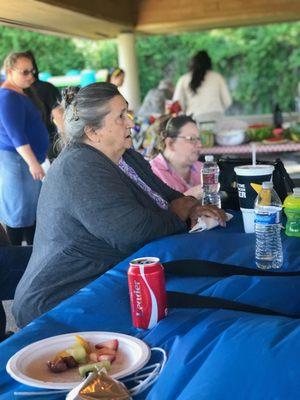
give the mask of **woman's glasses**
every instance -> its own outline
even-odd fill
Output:
[[[22,75],[25,76],[29,76],[30,74],[34,76],[36,74],[36,70],[34,69],[29,70],[25,69],[26,70],[22,70],[15,68],[13,68],[14,70],[18,72]]]
[[[189,142],[193,144],[200,143],[201,143],[201,139],[199,137],[189,136],[178,136],[177,135],[176,140],[177,138],[184,139]]]

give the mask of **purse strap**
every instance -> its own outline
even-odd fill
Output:
[[[300,271],[286,272],[279,272],[256,270],[244,267],[240,267],[208,261],[200,260],[178,260],[164,263],[163,264],[166,274],[171,274],[181,276],[199,276],[222,277],[226,277],[234,275],[259,276],[300,276]],[[223,309],[239,311],[258,314],[274,316],[283,316],[291,318],[300,318],[300,314],[288,313],[281,312],[262,307],[252,305],[217,297],[204,296],[200,295],[181,292],[167,291],[167,302],[169,308],[202,308]]]
[[[300,276],[300,271],[276,271],[254,269],[246,267],[241,267],[228,264],[223,264],[211,261],[204,260],[188,259],[183,260],[177,260],[163,263],[164,269],[166,274],[169,274],[183,276],[197,276],[220,277],[226,277],[234,275],[257,276]]]

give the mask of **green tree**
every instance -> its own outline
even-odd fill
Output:
[[[300,22],[295,23],[275,24],[254,27],[219,29],[194,33],[188,33],[179,35],[149,36],[138,36],[136,42],[142,98],[151,88],[156,87],[160,79],[169,77],[175,84],[180,75],[187,71],[190,59],[199,49],[206,49],[212,58],[214,69],[222,73],[227,80],[234,99],[234,106],[231,111],[239,113],[266,113],[271,112],[275,102],[279,103],[284,111],[294,110],[294,100],[299,82],[300,68]],[[70,69],[92,68],[96,70],[118,65],[117,45],[115,40],[95,41],[62,38],[38,33],[4,27],[0,27],[0,38],[1,42],[0,55],[1,60],[11,51],[22,51],[30,49],[35,53],[40,71],[48,71],[54,75],[60,75],[65,73]]]
[[[137,42],[138,56],[140,68],[141,91],[143,96],[164,77],[169,77],[175,83],[181,74],[187,72],[189,59],[199,50],[204,49],[208,51],[213,61],[214,69],[220,72],[226,77],[233,95],[236,112],[249,113],[258,113],[271,112],[275,102],[279,103],[284,110],[289,111],[294,109],[294,99],[299,81],[300,69],[300,23],[292,23],[267,25],[255,27],[228,29],[216,29],[199,33],[191,33],[179,35],[138,37]]]
[[[97,41],[90,41],[78,39],[73,39],[76,46],[80,51],[85,60],[85,68],[91,68],[97,70],[107,68],[114,66],[118,66],[118,57],[117,44],[115,40],[110,40],[95,42]]]
[[[42,34],[34,32],[0,26],[0,39],[1,43],[0,52],[0,60],[3,61],[7,54],[14,51],[21,51],[32,50],[36,58],[38,65],[40,71],[47,71],[55,75],[63,75],[70,69],[82,69],[85,65],[85,60],[83,55],[77,48],[73,40],[66,38],[58,38],[55,36]]]

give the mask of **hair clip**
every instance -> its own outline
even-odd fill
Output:
[[[79,120],[78,111],[76,105],[77,104],[73,104],[73,115],[74,121],[78,121]]]
[[[168,131],[172,122],[173,118],[174,117],[170,117],[168,121],[167,122],[166,126],[165,127],[165,132],[169,133],[168,132]]]
[[[61,93],[63,99],[67,105],[70,105],[73,101],[77,94],[80,89],[80,87],[79,86],[76,86],[72,87],[68,87],[62,90]]]

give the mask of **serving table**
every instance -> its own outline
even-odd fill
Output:
[[[216,155],[231,154],[251,154],[252,150],[252,144],[250,143],[248,144],[239,145],[233,146],[223,146],[203,147],[199,150],[201,154],[212,154]],[[251,142],[256,144],[256,153],[276,153],[295,152],[300,151],[300,143],[290,141],[283,144],[264,144],[260,142]]]

